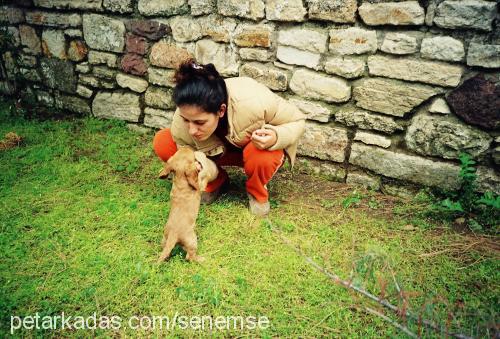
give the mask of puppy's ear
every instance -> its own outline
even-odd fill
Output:
[[[166,179],[171,172],[172,170],[172,168],[169,162],[165,162],[167,163],[164,163],[164,167],[160,172],[158,178],[161,179]]]
[[[185,173],[186,177],[187,180],[189,184],[193,189],[198,190],[200,189],[198,179],[198,170],[193,166],[194,168]]]

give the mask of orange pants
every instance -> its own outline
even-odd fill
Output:
[[[242,152],[228,152],[214,161],[219,169],[218,177],[207,185],[206,192],[212,192],[221,187],[228,178],[227,172],[220,167],[225,166],[234,166],[243,167],[247,176],[246,187],[247,192],[253,196],[257,201],[262,203],[268,201],[269,194],[265,186],[284,162],[284,150],[279,150],[271,151],[257,149],[251,141],[243,148]],[[153,148],[156,154],[161,160],[166,161],[177,151],[177,146],[174,141],[171,134],[170,129],[166,128],[157,132],[153,141]]]

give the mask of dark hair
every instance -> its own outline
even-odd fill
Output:
[[[210,63],[205,65],[199,64],[193,59],[189,59],[181,64],[174,75],[176,86],[173,93],[173,99],[177,106],[188,105],[193,105],[198,106],[207,112],[216,113],[220,108],[221,104],[227,104],[228,97],[225,82],[216,69],[214,65]]]

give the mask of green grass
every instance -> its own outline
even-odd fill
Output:
[[[116,330],[17,330],[13,336],[81,337],[86,336],[187,336],[332,337],[405,337],[402,333],[381,319],[363,311],[366,300],[334,283],[313,268],[282,240],[281,234],[322,266],[376,294],[385,293],[391,302],[397,303],[388,267],[409,297],[410,307],[417,312],[422,308],[435,321],[446,322],[445,300],[451,306],[463,304],[463,311],[454,311],[467,333],[475,333],[476,325],[495,320],[498,314],[499,268],[497,239],[458,233],[445,224],[427,220],[419,213],[428,201],[421,195],[412,200],[398,199],[309,176],[297,170],[281,170],[270,185],[272,209],[269,219],[258,219],[248,213],[242,171],[232,170],[230,191],[215,203],[201,208],[198,220],[199,253],[207,259],[202,265],[185,262],[183,251],[178,249],[167,263],[157,265],[162,230],[168,216],[170,182],[155,178],[161,165],[151,149],[152,133],[142,135],[129,131],[123,122],[97,120],[92,118],[36,121],[10,116],[4,106],[0,116],[0,138],[11,130],[24,138],[21,146],[0,152],[0,335],[9,335],[11,316],[56,316],[62,313],[74,316],[120,316],[125,327],[129,316],[267,316],[270,324],[267,329],[203,331],[176,329],[168,332],[157,329],[137,331],[127,328]],[[419,331],[414,322],[408,324],[412,330]],[[426,337],[438,336],[430,332],[423,332]]]

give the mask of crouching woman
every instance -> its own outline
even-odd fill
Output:
[[[177,106],[170,129],[162,129],[154,136],[153,147],[155,152],[161,160],[166,161],[176,152],[178,146],[189,146],[206,154],[208,158],[214,161],[219,169],[218,177],[208,184],[202,198],[205,203],[209,203],[216,199],[223,185],[228,183],[228,174],[222,167],[227,166],[236,166],[243,167],[247,177],[246,190],[248,194],[250,211],[257,215],[266,215],[269,211],[269,194],[266,185],[288,157],[293,166],[295,160],[298,142],[305,129],[305,116],[294,106],[274,93],[265,86],[248,77],[239,77],[223,79],[212,64],[199,64],[191,59],[180,65],[175,74],[175,85],[173,99]]]

